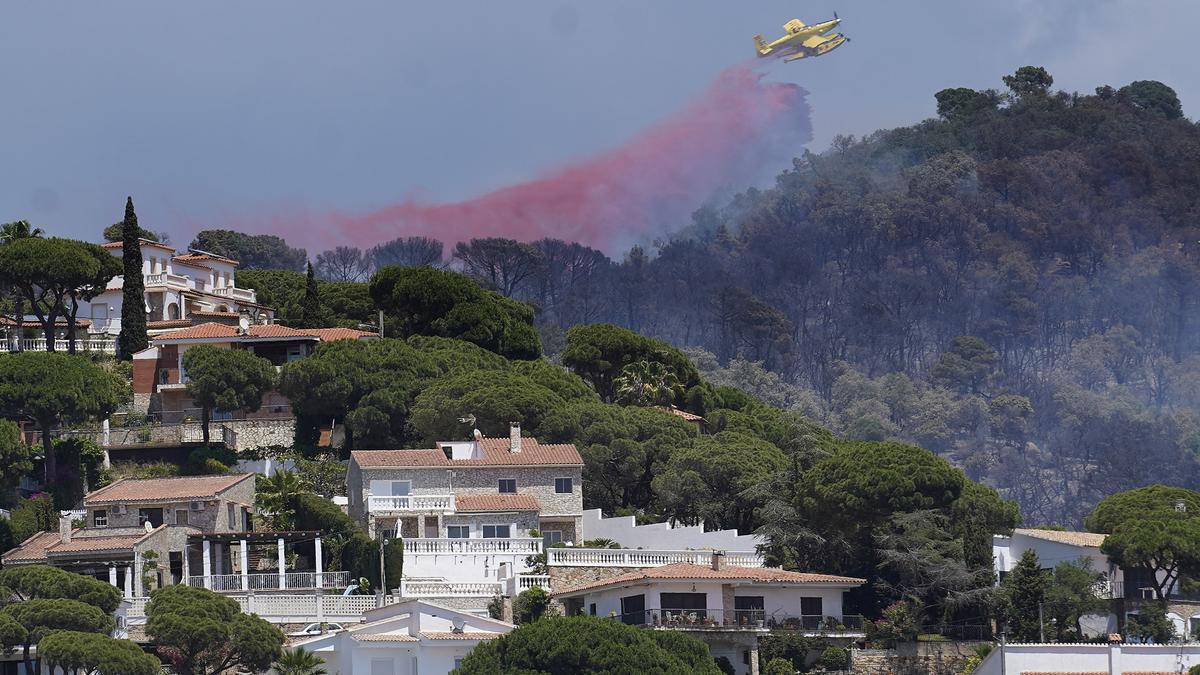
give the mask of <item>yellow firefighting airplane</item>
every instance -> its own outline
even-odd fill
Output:
[[[818,56],[828,53],[849,39],[840,33],[827,34],[839,24],[840,20],[835,12],[835,18],[808,26],[798,19],[793,19],[785,24],[786,35],[768,44],[760,34],[753,37],[760,57],[775,56],[782,56],[784,61],[788,62],[810,56]]]

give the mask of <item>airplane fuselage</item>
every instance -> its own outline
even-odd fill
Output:
[[[838,33],[828,34],[840,24],[840,19],[836,18],[806,26],[795,20],[784,27],[788,32],[783,36],[769,43],[758,42],[758,56],[763,57],[783,57],[783,61],[791,61],[808,56],[822,55],[846,42],[846,37]],[[806,46],[805,42],[814,38],[824,38],[815,46]]]

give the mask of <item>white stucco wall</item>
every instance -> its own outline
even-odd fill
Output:
[[[645,609],[650,610],[662,609],[661,593],[705,593],[707,610],[734,612],[735,607],[724,608],[721,582],[698,582],[694,584],[689,582],[657,582],[619,588],[599,590],[584,597],[583,611],[588,614],[591,603],[597,603],[596,616],[621,615],[621,597],[641,594],[645,595]],[[733,587],[733,596],[764,596],[764,613],[768,616],[786,617],[801,616],[801,597],[820,597],[822,601],[822,612],[824,616],[842,616],[842,588],[816,588],[802,587],[792,588],[762,585],[737,585]]]
[[[1004,648],[1003,659],[999,648],[993,650],[974,673],[978,675],[1017,675],[1028,672],[1070,673],[1091,672],[1173,672],[1186,671],[1193,665],[1200,664],[1200,644],[1174,645],[1119,645],[1069,644],[1046,644],[1042,645],[1009,645]],[[1002,659],[1005,665],[1001,670]]]
[[[753,535],[739,535],[736,530],[724,530],[705,532],[703,526],[673,526],[669,523],[660,523],[638,526],[634,516],[604,518],[600,509],[588,509],[583,512],[583,539],[607,538],[618,542],[625,548],[638,548],[660,550],[695,549],[708,548],[735,551],[754,551],[761,540]]]

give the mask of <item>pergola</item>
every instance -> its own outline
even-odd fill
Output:
[[[278,532],[189,533],[184,559],[188,560],[192,545],[198,543],[201,549],[202,574],[192,577],[189,570],[184,570],[189,584],[217,591],[297,590],[302,589],[338,588],[348,582],[348,572],[325,572],[320,531],[285,531]],[[250,546],[268,544],[273,542],[276,548],[277,564],[274,573],[250,573]],[[314,553],[314,569],[310,571],[287,570],[287,545],[312,542]],[[225,569],[223,550],[228,551],[231,568],[234,560],[231,547],[237,545],[238,573]]]

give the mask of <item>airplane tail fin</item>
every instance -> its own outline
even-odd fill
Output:
[[[769,49],[768,45],[765,40],[761,34],[754,36],[754,40],[757,51],[761,54],[765,54],[768,53]]]

